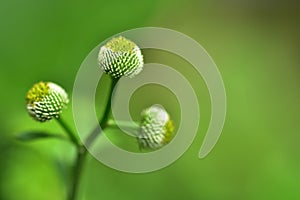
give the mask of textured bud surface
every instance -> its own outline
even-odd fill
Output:
[[[98,56],[98,62],[101,70],[108,74],[109,74],[115,78],[118,78],[122,76],[133,77],[139,73],[140,73],[143,67],[143,57],[139,48],[136,44],[129,40],[121,36],[112,39],[103,46],[100,49]]]
[[[149,108],[145,109],[142,113],[142,119],[140,129],[138,136],[138,140],[141,147],[144,148],[156,149],[161,147],[168,143],[172,138],[174,134],[174,127],[173,123],[170,118],[168,113],[162,108],[158,106],[154,105]]]
[[[67,105],[69,101],[68,96],[64,89],[57,85],[57,84],[50,82],[40,82],[36,84],[28,91],[26,98],[27,109],[29,113],[34,119],[38,121],[43,122],[50,120],[55,117],[56,118],[58,118],[59,114],[61,113],[63,108]]]

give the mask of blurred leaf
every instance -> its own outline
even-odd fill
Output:
[[[21,141],[31,141],[39,139],[55,138],[58,139],[66,139],[62,136],[57,134],[48,133],[46,132],[37,131],[33,132],[27,132],[21,133],[21,134],[17,136],[17,139]]]
[[[72,167],[70,166],[58,159],[56,159],[55,161],[54,159],[54,164],[55,168],[57,171],[59,175],[60,181],[64,184],[62,185],[66,187],[63,189],[67,190],[69,188],[67,187],[70,183],[69,184],[70,177],[70,173],[68,172],[72,171]]]

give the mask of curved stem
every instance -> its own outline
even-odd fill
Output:
[[[69,198],[67,199],[71,200],[75,200],[76,198],[76,194],[78,189],[80,177],[82,172],[83,165],[88,151],[87,149],[93,142],[102,132],[107,126],[108,124],[108,120],[111,109],[111,103],[113,90],[119,79],[117,79],[111,78],[111,84],[108,96],[108,99],[106,107],[103,115],[101,120],[99,120],[100,126],[98,124],[87,138],[85,142],[84,141],[85,146],[81,145],[77,147],[77,155],[76,162],[74,167],[72,185],[70,191]]]
[[[57,121],[60,125],[65,131],[68,135],[69,139],[77,146],[79,146],[80,143],[79,142],[77,138],[74,133],[64,120],[60,117],[55,119],[57,120]]]
[[[111,112],[111,106],[112,96],[113,90],[119,79],[117,79],[111,78],[111,85],[110,90],[108,96],[107,104],[103,115],[101,120],[99,120],[100,127],[99,125],[96,125],[96,126],[91,133],[86,139],[84,144],[85,144],[87,148],[91,146],[93,141],[95,140],[102,131],[102,130],[106,128],[108,124],[107,124],[110,112]]]

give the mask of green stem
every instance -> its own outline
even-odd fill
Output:
[[[107,104],[103,115],[101,120],[99,120],[101,126],[97,125],[96,126],[91,133],[87,138],[85,141],[85,144],[87,148],[91,146],[93,142],[98,136],[102,131],[103,130],[108,126],[108,122],[107,124],[111,110],[111,106],[112,96],[113,90],[119,79],[117,79],[111,78],[111,85],[110,90],[108,96]]]
[[[88,152],[84,145],[82,145],[77,148],[77,155],[74,167],[72,176],[73,178],[71,184],[70,192],[69,195],[68,200],[75,200],[76,198],[76,194],[78,190],[79,185],[79,181],[85,159],[87,152]]]
[[[80,146],[78,145],[80,144],[74,133],[64,120],[60,117],[55,119],[57,120],[57,121],[60,125],[65,131],[68,135],[69,138],[76,146]]]
[[[67,199],[71,200],[75,200],[76,198],[76,194],[78,189],[80,177],[83,170],[83,166],[86,156],[88,152],[88,147],[90,147],[93,142],[102,132],[107,126],[108,124],[109,115],[111,110],[111,106],[112,94],[115,87],[119,79],[117,79],[111,78],[111,84],[108,96],[108,99],[106,107],[103,115],[101,120],[99,120],[100,126],[98,124],[87,138],[85,142],[85,146],[81,145],[77,147],[77,155],[76,162],[74,167],[72,185],[70,191],[69,198]]]
[[[112,128],[128,128],[134,131],[137,131],[139,129],[139,125],[137,123],[130,121],[116,121],[112,119],[110,119],[109,121],[108,119],[107,125]]]

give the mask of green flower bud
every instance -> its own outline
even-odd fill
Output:
[[[156,105],[154,105],[149,108],[145,109],[142,113],[142,119],[139,132],[137,137],[140,145],[142,148],[157,149],[161,147],[170,142],[170,141],[173,137],[174,133],[174,126],[172,121],[170,118],[169,114],[162,108]]]
[[[53,118],[58,118],[60,113],[61,113],[63,108],[67,105],[69,101],[68,96],[64,89],[62,88],[58,85],[54,83],[50,82],[40,82],[36,84],[28,91],[26,99],[27,108],[28,112],[34,119],[38,121],[43,122],[50,120]]]
[[[118,78],[122,76],[133,77],[139,73],[140,73],[143,67],[143,57],[139,48],[136,44],[129,40],[121,36],[112,39],[103,46],[100,49],[98,56],[98,62],[101,70],[115,78]]]

